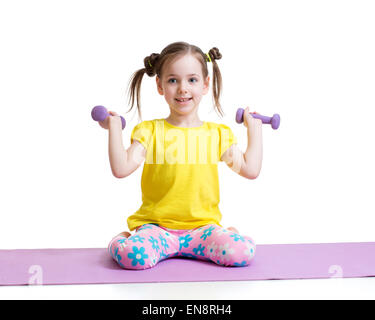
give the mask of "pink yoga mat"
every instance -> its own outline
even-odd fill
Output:
[[[348,277],[375,277],[375,242],[356,243],[297,244],[258,245],[256,255],[250,266],[244,267],[224,267],[208,262],[178,258],[169,259],[162,261],[153,268],[139,271],[121,269],[108,253],[107,249],[99,248],[73,249],[34,249],[0,250],[0,285],[56,284],[89,284],[112,283],[169,282],[254,280],[285,279],[302,279]]]

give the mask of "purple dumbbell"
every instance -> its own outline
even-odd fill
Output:
[[[279,127],[280,123],[280,118],[279,114],[275,114],[271,117],[269,117],[254,113],[251,113],[252,117],[258,119],[259,119],[265,124],[271,124],[271,127],[276,130]],[[237,111],[236,116],[236,122],[238,123],[242,123],[243,121],[243,115],[245,110],[241,108],[240,107]]]
[[[107,110],[104,106],[95,106],[92,110],[91,115],[94,121],[103,121],[110,115]],[[126,123],[125,119],[121,116],[120,116],[122,123],[122,129],[124,129],[126,125]]]

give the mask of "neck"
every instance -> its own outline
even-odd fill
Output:
[[[194,114],[183,115],[175,114],[171,113],[166,119],[167,122],[175,126],[184,127],[197,127],[203,125],[203,122],[201,121],[196,113]]]

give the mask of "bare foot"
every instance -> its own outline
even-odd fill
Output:
[[[131,234],[129,232],[125,231],[123,233],[122,231],[119,235],[118,233],[118,236],[122,236],[127,238],[131,236]]]
[[[237,229],[233,227],[230,227],[226,229],[229,230],[238,234],[239,234],[238,230]]]

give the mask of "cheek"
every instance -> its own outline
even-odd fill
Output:
[[[200,97],[205,93],[203,88],[197,88],[193,90],[193,94],[197,97]]]
[[[172,88],[169,88],[165,90],[165,96],[168,97],[172,97],[174,96],[174,92]]]
[[[175,90],[172,86],[169,86],[165,88],[165,94],[172,95],[174,94]]]

